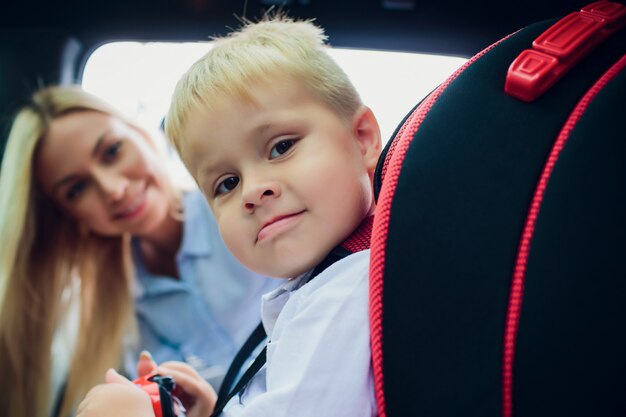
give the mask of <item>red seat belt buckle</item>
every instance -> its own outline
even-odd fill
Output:
[[[574,12],[561,19],[539,36],[532,44],[532,49],[526,49],[516,58],[510,66],[506,77],[505,88],[506,93],[523,101],[529,102],[533,101],[544,93],[583,58],[608,37],[623,27],[626,22],[626,7],[621,4],[602,0],[584,7],[578,12]]]

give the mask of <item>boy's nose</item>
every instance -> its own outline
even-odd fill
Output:
[[[244,209],[248,212],[252,213],[256,207],[261,206],[267,202],[268,200],[276,198],[280,196],[281,192],[279,184],[275,181],[264,181],[262,182],[257,182],[246,187],[245,184],[242,196]]]

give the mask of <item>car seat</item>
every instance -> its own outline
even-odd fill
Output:
[[[507,37],[477,54],[411,111],[402,122],[381,156],[374,180],[378,204],[372,234],[370,306],[375,387],[380,417],[419,416],[524,416],[626,416],[626,29],[626,6],[602,0],[560,19],[535,23]]]

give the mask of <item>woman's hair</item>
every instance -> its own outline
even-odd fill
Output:
[[[54,119],[72,112],[95,111],[118,117],[150,139],[147,133],[127,120],[108,104],[76,87],[49,87],[34,93],[31,103],[18,112],[10,131],[0,173],[0,306],[0,380],[4,382],[0,394],[0,403],[9,416],[45,417],[50,408],[51,348],[57,324],[64,317],[76,280],[80,278],[80,325],[59,414],[66,417],[91,387],[100,382],[106,369],[120,365],[122,353],[122,338],[133,326],[130,284],[133,274],[128,236],[104,237],[88,232],[63,212],[38,189],[34,173],[34,161],[38,145],[46,135]]]
[[[280,77],[291,77],[306,88],[309,93],[326,105],[344,120],[350,120],[362,103],[356,90],[345,73],[327,53],[325,44],[326,38],[322,30],[310,21],[296,21],[279,14],[274,16],[268,16],[256,23],[247,22],[241,29],[221,39],[216,39],[214,47],[185,73],[176,86],[166,120],[166,131],[168,137],[180,154],[183,140],[183,128],[188,114],[201,107],[212,108],[225,98],[254,101],[248,90],[252,84],[280,82]]]

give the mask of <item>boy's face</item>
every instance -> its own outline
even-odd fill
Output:
[[[367,215],[373,212],[374,205],[371,179],[380,151],[380,133],[375,118],[368,108],[362,107],[351,121],[342,120],[326,106],[315,100],[293,80],[253,86],[252,92],[256,105],[237,100],[224,100],[216,110],[196,112],[190,115],[184,131],[186,140],[182,152],[182,158],[204,193],[215,216],[225,243],[236,257],[249,268],[264,275],[287,278],[296,276],[314,267],[336,246],[345,240]]]

